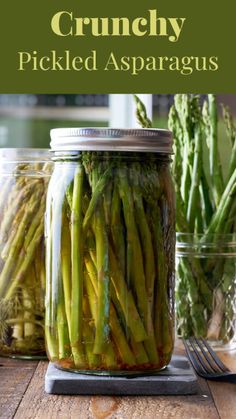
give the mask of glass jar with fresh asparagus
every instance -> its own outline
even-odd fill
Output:
[[[199,97],[194,95],[178,94],[174,98],[174,105],[170,108],[169,119],[169,128],[173,132],[174,142],[174,152],[172,170],[176,195],[177,262],[176,289],[176,319],[178,335],[183,337],[202,336],[218,349],[234,348],[235,344],[236,324],[236,261],[235,257],[236,207],[236,128],[232,117],[228,108],[222,106],[221,136],[219,133],[219,111],[215,95],[209,94],[202,104]],[[134,96],[137,106],[137,118],[141,126],[151,128],[153,123],[147,118],[145,107],[137,96]],[[225,145],[228,140],[229,154]]]
[[[178,233],[176,247],[176,266],[177,272],[176,309],[178,317],[177,330],[180,335],[186,337],[193,335],[206,337],[216,349],[232,349],[236,346],[233,342],[235,335],[235,315],[236,293],[236,234],[216,234],[208,236],[207,239],[201,234]],[[193,273],[198,274],[198,282],[193,275]]]
[[[45,262],[44,235],[44,216],[46,201],[46,192],[52,167],[48,150],[30,149],[1,149],[0,154],[0,279],[0,355],[31,358],[45,356],[44,323]]]
[[[229,347],[235,336],[236,265],[235,249],[236,191],[236,129],[228,109],[223,107],[223,120],[225,128],[224,142],[228,141],[231,156],[227,159],[226,151],[220,153],[219,149],[223,131],[219,137],[219,113],[215,96],[210,94],[201,106],[198,96],[176,95],[174,104],[170,111],[169,120],[169,127],[173,130],[175,156],[172,168],[175,184],[177,204],[177,229],[180,233],[177,240],[177,275],[176,302],[177,328],[179,335],[186,337],[193,335],[206,337],[212,345],[224,348]],[[222,166],[222,156],[224,160]]]
[[[78,129],[56,129],[51,133],[55,164],[47,195],[46,218],[46,339],[48,356],[59,368],[101,374],[124,374],[160,370],[169,363],[173,349],[174,305],[174,276],[175,220],[172,182],[168,168],[172,141],[169,131],[152,130]]]

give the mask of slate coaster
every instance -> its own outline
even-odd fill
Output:
[[[117,377],[90,375],[85,375],[63,371],[58,369],[50,362],[45,377],[45,391],[50,394],[87,395],[179,395],[194,394],[198,392],[197,378],[187,358],[183,356],[174,355],[168,367],[164,370],[155,375],[135,377]]]

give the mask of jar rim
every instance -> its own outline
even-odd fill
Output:
[[[236,233],[216,233],[204,234],[186,233],[182,233],[176,232],[176,248],[196,246],[211,247],[215,247],[220,246],[229,247],[236,246]]]
[[[44,148],[29,148],[25,147],[27,148],[1,148],[0,151],[0,162],[13,163],[21,163],[26,162],[24,163],[46,162],[51,161],[50,149]]]
[[[130,129],[99,127],[92,128],[88,127],[80,128],[55,128],[50,131],[51,140],[50,144],[52,151],[114,151],[137,152],[147,152],[168,154],[172,154],[172,134],[170,130],[154,128]]]

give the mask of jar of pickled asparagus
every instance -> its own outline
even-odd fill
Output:
[[[171,133],[165,130],[142,130],[74,128],[70,129],[56,129],[51,131],[53,158],[55,164],[47,195],[46,218],[46,342],[49,359],[59,368],[84,373],[116,375],[153,372],[163,369],[169,362],[172,354],[174,339],[174,280],[175,218],[173,190],[169,167],[172,144]]]
[[[0,294],[0,354],[14,357],[31,358],[45,356],[44,323],[45,260],[44,235],[44,216],[46,201],[46,192],[52,167],[48,150],[30,149],[0,149],[0,156]]]

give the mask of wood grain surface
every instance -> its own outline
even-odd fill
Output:
[[[192,413],[192,407],[195,406],[194,410],[196,415],[191,417],[202,417],[206,413],[208,418],[217,418],[219,417],[210,394],[208,386],[205,382],[201,382],[201,390],[198,395],[175,397],[171,396],[167,397],[135,397],[73,396],[61,396],[47,395],[44,391],[44,377],[48,363],[41,362],[38,367],[23,399],[17,411],[15,418],[18,419],[42,418],[47,419],[66,418],[70,419],[81,418],[94,418],[98,419],[113,418],[125,419],[132,418],[145,418],[149,419],[157,417],[176,418],[190,418]]]
[[[44,378],[47,367],[47,362],[23,362],[0,358],[0,364],[5,365],[0,367],[0,419],[7,419],[13,418],[18,419],[136,419],[172,419],[196,419],[200,418],[207,419],[221,418],[226,419],[236,418],[236,385],[224,383],[208,382],[199,378],[199,391],[197,395],[187,396],[119,397],[91,396],[61,396],[49,395],[44,392]],[[236,370],[236,352],[222,353],[222,359],[232,370]],[[178,344],[176,348],[176,353],[183,354],[182,345]]]
[[[27,389],[28,386],[37,366],[37,362],[30,361],[26,361],[14,360],[6,358],[0,358],[0,417],[5,419],[12,418]]]
[[[213,396],[214,402],[218,411],[220,412],[222,419],[236,419],[236,384],[224,383],[224,384],[216,382],[211,381],[209,384],[210,389]],[[229,351],[228,353],[221,352],[220,356],[222,360],[232,371],[236,372],[236,351]]]

